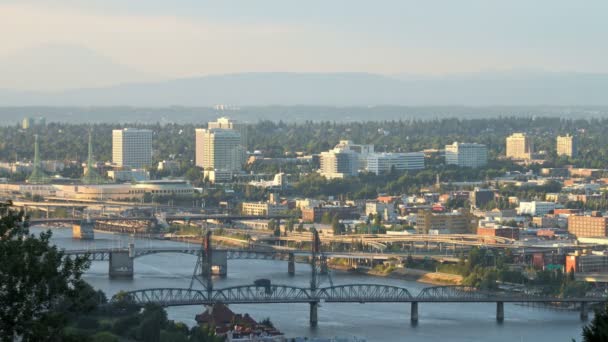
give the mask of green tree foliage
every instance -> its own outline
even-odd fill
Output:
[[[601,342],[608,341],[608,304],[606,304],[604,308],[596,312],[594,317],[590,323],[587,326],[583,327],[582,336],[583,334],[583,342]]]
[[[345,229],[344,225],[341,222],[340,224],[339,218],[336,214],[332,219],[331,223],[332,227],[333,234],[336,235],[340,235],[344,233]]]
[[[0,209],[2,216],[0,223],[0,291],[0,338],[5,341],[11,341],[19,338],[24,341],[61,341],[63,337],[63,330],[67,323],[66,318],[67,313],[81,310],[80,305],[87,307],[78,297],[80,291],[83,287],[81,276],[89,264],[86,258],[65,258],[63,253],[50,243],[51,231],[42,233],[38,236],[29,233],[22,213],[16,213],[10,210],[7,204],[1,204]]]

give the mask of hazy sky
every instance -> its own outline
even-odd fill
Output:
[[[36,78],[47,77],[37,88],[59,88],[127,81],[253,71],[351,71],[390,74],[401,73],[432,74],[518,69],[537,69],[553,71],[575,71],[608,72],[608,0],[376,0],[243,0],[239,1],[167,0],[0,0],[0,61],[12,74],[0,79],[0,88],[35,88]],[[77,72],[69,77],[59,77],[72,67],[89,69],[89,73]],[[50,60],[50,66],[39,61]],[[20,74],[24,81],[16,81]]]

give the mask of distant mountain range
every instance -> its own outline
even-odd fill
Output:
[[[608,74],[533,72],[535,71],[459,74],[437,77],[404,75],[388,76],[364,73],[245,73],[207,76],[156,82],[134,83],[111,86],[53,92],[0,90],[0,106],[144,106],[148,107],[169,106],[211,106],[217,104],[224,104],[240,106],[294,105],[345,106],[365,106],[388,105],[415,106],[531,106],[539,105],[556,106],[599,106],[608,105]]]

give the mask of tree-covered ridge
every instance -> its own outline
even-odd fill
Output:
[[[555,137],[559,134],[571,133],[578,137],[581,156],[575,162],[580,166],[593,168],[594,160],[608,158],[607,144],[608,138],[604,133],[608,128],[608,119],[572,120],[547,117],[534,118],[518,117],[501,117],[490,119],[472,119],[464,120],[455,118],[428,120],[346,122],[342,123],[331,121],[295,123],[260,121],[249,126],[248,139],[248,150],[261,150],[272,156],[282,156],[287,152],[319,153],[333,147],[339,140],[348,139],[364,144],[375,144],[377,151],[419,151],[425,149],[438,149],[455,141],[484,143],[489,147],[491,158],[504,152],[506,136],[514,132],[526,132],[533,136],[537,150],[553,151],[555,147]],[[111,130],[124,127],[148,128],[154,131],[153,145],[156,160],[175,158],[188,162],[194,158],[194,129],[207,125],[179,124],[99,124],[91,125],[83,124],[51,123],[43,127],[36,126],[24,131],[16,126],[0,128],[0,159],[6,160],[31,159],[33,155],[33,135],[39,134],[41,154],[47,159],[86,160],[88,131],[92,127],[96,160],[104,161],[111,160]]]

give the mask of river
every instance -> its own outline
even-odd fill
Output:
[[[239,313],[248,313],[259,320],[269,317],[276,327],[288,336],[358,336],[370,341],[527,341],[571,341],[573,337],[579,342],[582,325],[577,312],[553,311],[505,303],[505,322],[499,325],[495,320],[496,304],[419,304],[419,324],[415,326],[410,325],[410,305],[395,303],[344,304],[322,303],[319,309],[319,326],[313,329],[308,326],[309,305],[303,304],[231,305],[231,309]],[[94,262],[83,278],[96,288],[103,290],[109,297],[121,290],[130,290],[159,287],[188,287],[196,260],[196,256],[181,254],[154,254],[135,259],[135,274],[133,279],[108,279],[108,261]],[[309,283],[310,267],[304,264],[296,264],[296,273],[294,277],[287,275],[287,263],[280,261],[250,260],[229,261],[228,277],[215,279],[215,288],[249,284],[259,278],[270,278],[273,283],[306,287]],[[130,237],[95,232],[95,241],[80,241],[71,238],[71,229],[54,227],[52,240],[58,247],[68,249],[126,247]],[[427,285],[409,281],[350,274],[345,272],[331,271],[334,284],[373,283],[407,287],[414,296]],[[195,324],[194,315],[203,311],[201,306],[168,307],[169,318],[191,325]],[[136,248],[182,245],[177,242],[135,239]],[[41,232],[41,228],[31,228],[32,233]],[[320,286],[329,286],[327,281]]]

